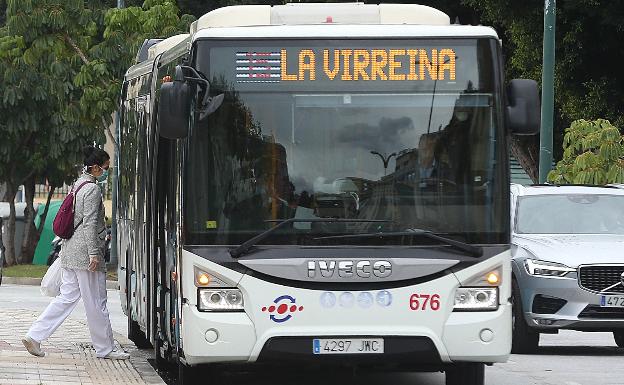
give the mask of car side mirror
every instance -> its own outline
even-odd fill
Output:
[[[191,88],[184,78],[183,70],[180,66],[176,66],[175,71],[175,75],[173,81],[163,83],[160,89],[158,105],[158,117],[160,133],[162,137],[170,139],[179,139],[184,138],[188,135],[191,113],[190,115],[191,105]]]
[[[534,80],[526,79],[512,79],[507,87],[507,96],[508,104],[506,107],[506,120],[512,134],[521,135],[533,135],[539,133],[540,127],[540,98],[537,84]]]

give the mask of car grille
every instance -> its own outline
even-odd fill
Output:
[[[594,305],[589,305],[577,316],[580,318],[605,319],[624,319],[624,308],[606,307],[602,307]]]
[[[624,294],[624,285],[622,282],[622,274],[624,271],[624,265],[590,265],[588,266],[581,266],[579,269],[579,285],[583,288],[594,292],[613,293]],[[606,289],[613,285],[617,285],[604,292],[602,291]]]

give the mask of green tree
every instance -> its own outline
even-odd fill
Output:
[[[80,144],[93,137],[90,132],[76,123],[77,119],[70,119],[77,103],[77,93],[72,81],[75,70],[70,56],[63,51],[62,38],[48,31],[64,23],[59,4],[27,2],[8,1],[7,24],[0,32],[0,56],[3,86],[0,91],[2,116],[0,122],[0,130],[3,140],[0,146],[0,178],[8,189],[4,198],[10,203],[11,213],[8,223],[7,263],[30,263],[41,229],[35,229],[33,222],[35,211],[33,203],[35,182],[46,179],[61,184],[76,162],[75,153]],[[26,224],[20,259],[16,259],[14,253],[15,208],[13,203],[19,185],[24,185],[27,206],[24,215]],[[73,151],[66,150],[73,147]]]
[[[607,120],[599,119],[594,121],[580,120],[574,121],[565,131],[563,142],[563,158],[549,174],[548,181],[559,184],[584,184],[603,185],[609,183],[624,183],[624,137],[617,128]]]
[[[35,213],[33,202],[35,183],[46,180],[56,187],[75,178],[75,165],[80,164],[82,145],[95,141],[102,143],[112,121],[113,113],[116,109],[124,72],[132,63],[138,48],[146,37],[166,37],[187,30],[192,17],[178,17],[177,5],[171,0],[147,0],[142,7],[131,7],[123,9],[109,9],[111,1],[51,0],[8,0],[6,26],[0,29],[0,75],[4,81],[0,92],[0,162],[0,181],[5,182],[7,189],[5,199],[10,202],[11,212],[8,225],[7,264],[31,262],[41,230],[34,227],[33,220]],[[13,254],[15,219],[14,200],[17,188],[22,183],[25,188],[27,206],[25,214],[26,228],[20,261]]]
[[[562,143],[564,130],[571,121],[582,119],[594,120],[603,117],[620,127],[624,127],[624,78],[619,76],[620,64],[624,58],[624,51],[616,49],[624,38],[624,29],[621,25],[621,16],[624,12],[624,2],[604,0],[572,0],[557,3],[555,89],[555,125],[554,130],[555,158],[559,159],[563,156],[557,143]],[[541,80],[543,21],[544,0],[529,0],[520,2],[511,0],[461,0],[482,14],[483,23],[492,24],[503,37],[503,48],[507,56],[506,71],[508,79],[522,77]],[[528,173],[536,175],[539,149],[537,138],[514,138],[512,150]]]
[[[5,14],[6,6],[6,0],[0,0],[0,27],[4,26],[5,22],[5,18],[6,18]]]
[[[134,6],[121,9],[113,8],[107,10],[104,16],[100,40],[95,44],[84,46],[77,41],[70,43],[82,65],[74,80],[74,84],[83,91],[80,101],[81,122],[108,131],[110,140],[115,140],[109,129],[112,122],[112,114],[116,110],[124,73],[133,64],[138,50],[145,39],[154,38],[165,38],[181,33],[187,33],[190,25],[195,19],[189,15],[178,16],[179,10],[173,0],[146,0],[141,7]]]

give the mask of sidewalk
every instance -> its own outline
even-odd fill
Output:
[[[41,358],[30,355],[22,345],[21,339],[39,314],[29,310],[0,309],[0,384],[65,385],[94,384],[112,384],[116,385],[135,384],[165,384],[146,360],[151,355],[149,351],[140,351],[122,335],[114,333],[116,341],[122,348],[131,354],[131,360],[122,361],[97,359],[91,345],[88,328],[85,323],[71,318],[67,319],[48,341],[42,342],[42,349],[48,354]]]

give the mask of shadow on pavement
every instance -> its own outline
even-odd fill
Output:
[[[540,356],[538,355],[582,356],[624,356],[624,348],[613,347],[611,346],[606,347],[594,346],[544,346],[538,348],[537,352],[532,355]]]
[[[361,371],[354,373],[349,369],[312,370],[312,369],[295,370],[287,365],[281,367],[257,369],[252,371],[238,372],[229,371],[224,373],[216,373],[207,367],[202,374],[202,366],[198,370],[198,377],[211,378],[211,383],[215,385],[316,385],[320,384],[327,385],[343,385],[347,384],[368,385],[380,385],[384,384],[401,385],[442,385],[445,377],[439,373],[409,373],[405,372],[397,373],[371,372]],[[172,375],[160,372],[162,377],[168,385],[177,385]]]

